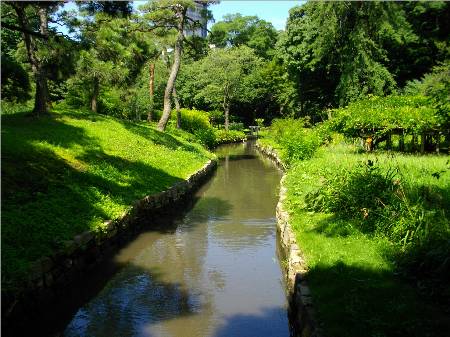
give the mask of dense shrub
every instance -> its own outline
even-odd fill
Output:
[[[359,136],[362,130],[369,131],[373,131],[382,134],[391,130],[400,128],[410,132],[417,133],[431,129],[439,129],[443,121],[442,117],[432,103],[427,97],[421,95],[409,96],[397,96],[393,95],[386,97],[378,97],[374,96],[367,99],[357,101],[350,104],[344,108],[336,109],[331,111],[333,118],[331,124],[335,130],[351,137]]]
[[[450,262],[447,255],[450,250],[450,227],[448,218],[450,197],[447,191],[430,186],[418,186],[416,181],[412,186],[402,180],[402,175],[398,167],[390,166],[386,168],[382,168],[370,160],[349,169],[342,168],[331,171],[324,175],[322,184],[305,196],[306,209],[311,211],[332,212],[340,218],[351,220],[362,232],[385,236],[392,242],[399,247],[399,261],[409,269],[420,269],[424,272],[439,274],[440,279],[445,275],[449,276],[450,268]]]
[[[229,130],[231,130],[242,131],[244,128],[244,124],[240,122],[231,122],[233,123],[229,123]]]
[[[211,110],[213,111],[209,111],[208,114],[211,125],[215,126],[217,125],[224,124],[224,113],[223,111],[215,110]]]
[[[0,110],[2,115],[8,115],[26,112],[31,112],[33,109],[34,103],[33,99],[23,103],[19,103],[6,101],[2,99],[0,105],[1,103]]]
[[[246,137],[243,131],[231,130],[227,131],[222,129],[218,130],[216,128],[215,132],[216,138],[216,145],[225,143],[236,142],[244,140]]]
[[[306,121],[303,119],[278,119],[273,122],[271,128],[273,137],[282,148],[281,152],[281,156],[284,162],[289,165],[295,160],[304,160],[312,157],[319,146],[327,140],[329,136],[327,129],[323,127],[309,128],[305,128]]]
[[[227,132],[222,129],[217,129],[210,124],[210,117],[208,112],[192,109],[193,110],[186,109],[180,109],[181,117],[181,128],[186,131],[194,135],[197,140],[203,145],[209,148],[213,148],[213,147],[223,143],[239,141],[245,139],[245,135],[242,131],[232,130]],[[175,123],[176,117],[176,113],[174,110],[171,115],[172,119],[172,123]]]
[[[193,110],[187,109],[180,109],[181,117],[181,128],[186,131],[194,134],[201,130],[205,130],[211,128],[211,125],[209,121],[208,114],[204,111],[192,109]],[[171,115],[172,119],[176,119],[176,111],[172,111]]]
[[[213,128],[209,127],[210,128],[199,129],[193,132],[197,140],[204,146],[211,149],[212,148],[217,145],[217,138]]]

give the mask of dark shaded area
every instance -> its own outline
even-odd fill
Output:
[[[370,269],[354,265],[347,265],[341,262],[332,266],[320,265],[310,269],[307,276],[308,283],[315,286],[311,289],[314,300],[314,304],[320,319],[329,323],[327,327],[327,333],[331,336],[418,336],[447,336],[450,329],[450,317],[448,309],[443,310],[433,302],[423,299],[417,302],[415,290],[409,285],[400,283],[391,272]]]
[[[227,155],[227,156],[223,158],[219,158],[223,161],[227,161],[225,160],[232,161],[249,160],[256,159],[257,157],[256,155],[250,154],[245,154],[241,155]]]
[[[214,337],[259,337],[261,336],[270,337],[285,336],[280,334],[284,327],[280,327],[273,323],[272,317],[280,315],[287,315],[286,308],[280,307],[266,308],[261,314],[240,314],[227,317],[225,324],[214,334]]]

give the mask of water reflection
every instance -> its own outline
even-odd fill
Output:
[[[199,199],[192,210],[176,223],[171,231],[150,231],[143,233],[115,257],[116,263],[127,264],[92,301],[79,310],[65,331],[65,336],[261,336],[289,336],[281,271],[276,257],[274,216],[280,173],[272,166],[262,162],[249,143],[219,148],[217,152],[222,159],[215,175],[195,196]]]

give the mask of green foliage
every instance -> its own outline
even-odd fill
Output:
[[[433,105],[437,110],[443,120],[443,124],[448,128],[450,125],[450,61],[447,61],[441,65],[434,67],[432,73],[425,74],[421,80],[415,80],[407,83],[404,89],[405,94],[422,95],[429,97]]]
[[[411,28],[398,4],[386,2],[341,2],[336,4],[328,2],[309,2],[301,6],[291,9],[286,31],[278,43],[279,57],[284,60],[294,78],[300,91],[299,99],[302,104],[302,109],[313,111],[318,104],[320,109],[329,105],[344,105],[364,97],[369,94],[382,95],[392,93],[396,85],[393,74],[389,67],[389,56],[386,49],[388,45],[402,46],[407,42],[413,42],[416,37],[412,32]]]
[[[1,101],[1,108],[0,106],[1,115],[9,115],[25,113],[29,113],[33,110],[33,106],[34,102],[31,100],[23,103],[19,103],[2,100]]]
[[[323,128],[308,128],[304,126],[308,122],[304,119],[278,119],[273,121],[271,128],[272,137],[281,148],[281,155],[282,159],[287,165],[291,165],[295,161],[308,159],[312,157],[320,145],[324,143],[328,137]]]
[[[274,54],[274,48],[277,38],[277,33],[272,24],[266,21],[262,20],[255,16],[243,16],[240,14],[229,14],[224,16],[224,20],[216,23],[211,27],[211,32],[208,38],[210,43],[222,48],[227,47],[235,47],[245,45],[253,49],[255,53],[259,56],[267,59]]]
[[[240,122],[231,122],[229,125],[229,130],[243,131],[244,127],[244,124]]]
[[[194,134],[197,131],[211,128],[207,112],[193,109],[192,110],[186,109],[180,109],[181,117],[181,128],[184,130]],[[174,120],[177,114],[173,111],[171,115]]]
[[[260,60],[251,49],[245,46],[226,49],[214,49],[203,59],[186,66],[182,81],[183,85],[178,91],[185,105],[197,106],[201,106],[205,103],[209,105],[212,109],[222,109],[226,110],[231,104],[250,101],[257,92],[254,89],[251,76],[258,67]]]
[[[389,335],[394,331],[399,331],[399,335],[419,336],[428,335],[440,336],[448,325],[448,316],[442,308],[448,305],[450,233],[450,168],[444,156],[415,156],[399,154],[359,154],[353,146],[340,143],[320,148],[312,159],[294,162],[286,174],[287,199],[285,204],[290,214],[290,222],[294,229],[308,265],[307,278],[319,318],[324,324],[325,333],[336,336]],[[402,318],[403,325],[391,319],[393,315]],[[406,283],[399,275],[413,281]]]
[[[19,114],[2,116],[2,236],[2,286],[6,288],[13,287],[18,278],[25,278],[29,263],[60,248],[63,241],[72,239],[75,235],[87,230],[100,230],[104,220],[117,218],[136,200],[150,194],[164,190],[201,167],[212,155],[193,139],[188,141],[172,132],[160,133],[146,123],[133,123],[96,114],[83,113],[60,105],[53,116],[33,120]]]
[[[11,101],[22,102],[29,100],[31,98],[30,94],[31,86],[29,76],[25,69],[22,66],[22,65],[10,57],[2,53],[1,60],[1,95],[3,100],[7,100]]]
[[[222,129],[217,130],[216,128],[215,132],[216,142],[215,146],[216,145],[227,143],[237,142],[242,141],[246,139],[246,137],[243,131],[237,130],[231,130],[227,131],[223,129]]]
[[[442,279],[450,269],[442,259],[442,253],[450,250],[449,202],[450,198],[449,193],[433,184],[421,185],[419,181],[407,180],[399,167],[386,162],[382,163],[369,159],[366,163],[356,162],[350,167],[342,167],[338,166],[332,171],[321,171],[321,184],[311,191],[305,194],[305,209],[310,211],[332,213],[343,219],[350,219],[355,227],[365,233],[370,233],[386,237],[397,246],[404,265],[418,263],[419,251],[423,258],[420,263],[421,273],[426,272],[436,274]],[[406,257],[410,254],[414,255],[414,263]],[[448,177],[439,177],[445,180],[441,184],[448,184]],[[444,173],[448,175],[450,168],[444,168]]]
[[[377,132],[381,134],[393,129],[401,128],[408,132],[418,133],[430,129],[440,129],[442,125],[443,121],[441,117],[428,98],[420,95],[412,96],[393,96],[383,97],[372,97],[349,104],[347,107],[333,110],[332,113],[333,118],[331,122],[334,129],[348,136],[354,137],[359,135],[362,130]]]
[[[246,137],[242,129],[238,130],[229,130],[228,132],[222,129],[216,129],[209,123],[210,113],[208,112],[192,109],[193,110],[185,109],[180,109],[181,117],[181,128],[193,135],[198,142],[208,148],[213,148],[221,144],[240,141],[246,138]],[[176,116],[175,111],[171,113],[172,119],[172,124],[175,124]]]
[[[208,111],[209,118],[211,125],[215,126],[221,124],[223,125],[224,121],[224,115],[223,111],[217,110],[211,110],[213,111]]]

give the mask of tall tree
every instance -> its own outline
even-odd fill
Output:
[[[196,7],[196,1],[190,0],[154,0],[139,8],[145,13],[142,19],[144,24],[143,28],[153,32],[158,35],[170,34],[174,32],[176,36],[173,51],[173,61],[164,94],[164,103],[163,112],[158,125],[159,131],[164,131],[171,114],[171,96],[173,95],[175,84],[181,64],[184,44],[186,41],[185,32],[195,30],[199,25],[204,24],[191,18],[187,15],[189,9],[194,10]],[[201,14],[207,19],[209,16],[209,12],[202,9]],[[199,5],[203,5],[209,1],[197,1]]]
[[[129,86],[134,79],[139,73],[146,60],[147,55],[153,52],[151,43],[142,32],[132,30],[130,22],[127,18],[123,18],[119,15],[114,17],[102,11],[97,12],[92,15],[89,10],[81,10],[82,19],[77,24],[80,34],[80,40],[84,49],[80,51],[79,58],[76,68],[76,74],[69,83],[73,91],[78,91],[88,92],[90,110],[97,113],[99,106],[99,96],[102,91],[102,87],[112,87]]]
[[[187,19],[186,15],[188,8],[193,8],[194,4],[193,1],[187,0],[158,0],[149,2],[147,5],[140,9],[147,13],[144,17],[149,21],[151,29],[158,30],[162,33],[172,30],[176,30],[176,39],[174,47],[174,59],[164,94],[164,104],[163,113],[157,127],[160,131],[164,131],[171,114],[171,97],[180,66],[184,39],[184,32]]]
[[[211,50],[207,57],[192,64],[192,70],[195,81],[192,85],[196,87],[195,99],[204,101],[211,104],[214,107],[222,107],[225,117],[225,129],[228,130],[231,104],[237,102],[244,102],[251,99],[256,92],[252,84],[253,80],[252,76],[256,71],[261,62],[250,47],[243,46],[225,49],[215,49]]]
[[[394,75],[389,71],[389,56],[385,45],[401,45],[416,38],[399,5],[392,2],[341,2],[337,3],[321,2],[309,2],[302,6],[291,9],[286,31],[279,44],[279,54],[285,61],[298,83],[301,106],[317,104],[319,109],[329,105],[342,105],[370,94],[383,95],[392,92],[396,86]]]
[[[240,14],[229,14],[224,17],[223,21],[218,22],[212,26],[210,34],[208,38],[210,43],[222,48],[225,47],[245,45],[253,49],[258,56],[268,59],[274,54],[275,45],[277,40],[277,32],[271,23],[260,19],[256,16],[243,16]]]
[[[33,112],[37,116],[48,113],[49,95],[47,81],[47,68],[50,40],[54,38],[55,32],[49,30],[48,24],[50,14],[54,12],[61,3],[55,2],[9,2],[6,4],[14,10],[16,24],[12,24],[8,22],[2,17],[2,28],[18,31],[22,33],[27,55],[28,62],[30,63],[36,86],[35,99]]]

